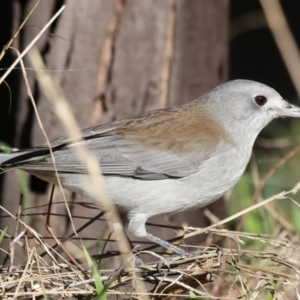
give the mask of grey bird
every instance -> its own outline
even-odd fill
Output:
[[[84,145],[96,156],[105,180],[106,189],[111,200],[117,208],[124,222],[128,222],[128,230],[139,237],[143,237],[171,250],[178,254],[185,254],[184,250],[161,239],[147,232],[145,226],[146,219],[159,215],[169,214],[202,207],[218,199],[235,185],[244,172],[249,160],[256,137],[269,122],[278,117],[300,117],[300,108],[287,102],[273,89],[261,83],[247,80],[235,80],[220,85],[196,100],[181,106],[148,112],[135,117],[89,128],[82,131]],[[68,189],[86,195],[91,201],[98,203],[97,199],[93,199],[89,192],[82,183],[87,174],[85,167],[72,152],[72,148],[77,141],[71,141],[65,136],[52,142],[51,146],[55,156],[56,166],[63,186]],[[0,166],[3,170],[17,167],[50,183],[57,184],[52,160],[49,156],[49,149],[45,145],[40,147],[7,154],[0,154]]]

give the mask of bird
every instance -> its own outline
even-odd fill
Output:
[[[124,223],[128,223],[128,230],[138,237],[142,237],[173,251],[177,254],[186,254],[185,250],[147,232],[145,224],[149,218],[159,215],[166,215],[202,207],[218,199],[236,185],[247,167],[256,138],[263,128],[274,119],[280,117],[300,117],[300,108],[284,100],[277,91],[266,85],[255,81],[239,79],[223,83],[192,102],[179,106],[147,112],[138,116],[88,128],[82,131],[83,141],[73,141],[65,136],[53,141],[50,145],[54,155],[56,167],[63,187],[72,191],[81,193],[95,203],[99,202],[82,183],[87,175],[86,167],[71,150],[78,143],[83,143],[96,158],[104,178],[106,192],[118,211]],[[0,153],[0,168],[4,170],[15,168],[19,168],[52,184],[58,184],[48,145],[9,153]]]

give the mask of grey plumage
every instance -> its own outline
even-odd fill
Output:
[[[273,89],[260,83],[246,80],[236,80],[221,85],[191,103],[177,107],[149,112],[136,117],[90,128],[82,131],[84,141],[71,141],[64,136],[52,142],[51,146],[54,152],[56,164],[63,186],[92,198],[91,194],[80,184],[86,175],[86,168],[73,153],[72,149],[75,143],[83,143],[97,159],[105,179],[106,188],[111,199],[118,209],[122,217],[129,222],[129,229],[135,234],[152,240],[181,254],[182,250],[148,234],[145,228],[146,219],[156,215],[171,213],[203,206],[217,199],[234,186],[243,173],[249,160],[254,142],[258,134],[272,119],[282,116],[300,117],[300,109],[288,103]],[[0,165],[3,169],[18,167],[47,181],[56,183],[53,164],[46,146],[40,147],[10,154],[0,154]],[[90,199],[96,203],[98,199]]]

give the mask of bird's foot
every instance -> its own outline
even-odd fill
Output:
[[[135,266],[137,267],[141,267],[145,264],[143,260],[140,258],[139,254],[134,254],[133,258],[134,260]]]
[[[194,251],[185,251],[184,249],[180,248],[180,249],[184,251],[184,254],[181,253],[179,254],[176,253],[162,258],[157,265],[157,268],[158,272],[162,273],[162,268],[164,267],[168,267],[166,268],[170,269],[170,264],[179,260],[189,259],[194,259],[202,261],[206,261],[208,259],[213,257],[214,258],[218,257],[222,255],[221,249],[216,245],[212,245],[203,249],[198,249]]]

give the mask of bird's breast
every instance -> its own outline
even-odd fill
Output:
[[[200,165],[198,172],[180,180],[188,186],[193,195],[191,197],[198,199],[201,203],[201,207],[217,199],[228,191],[234,187],[245,171],[251,155],[251,148],[240,149],[236,147],[230,146],[226,147],[221,145],[218,149],[216,149],[212,156]],[[196,202],[191,204],[197,206]]]

